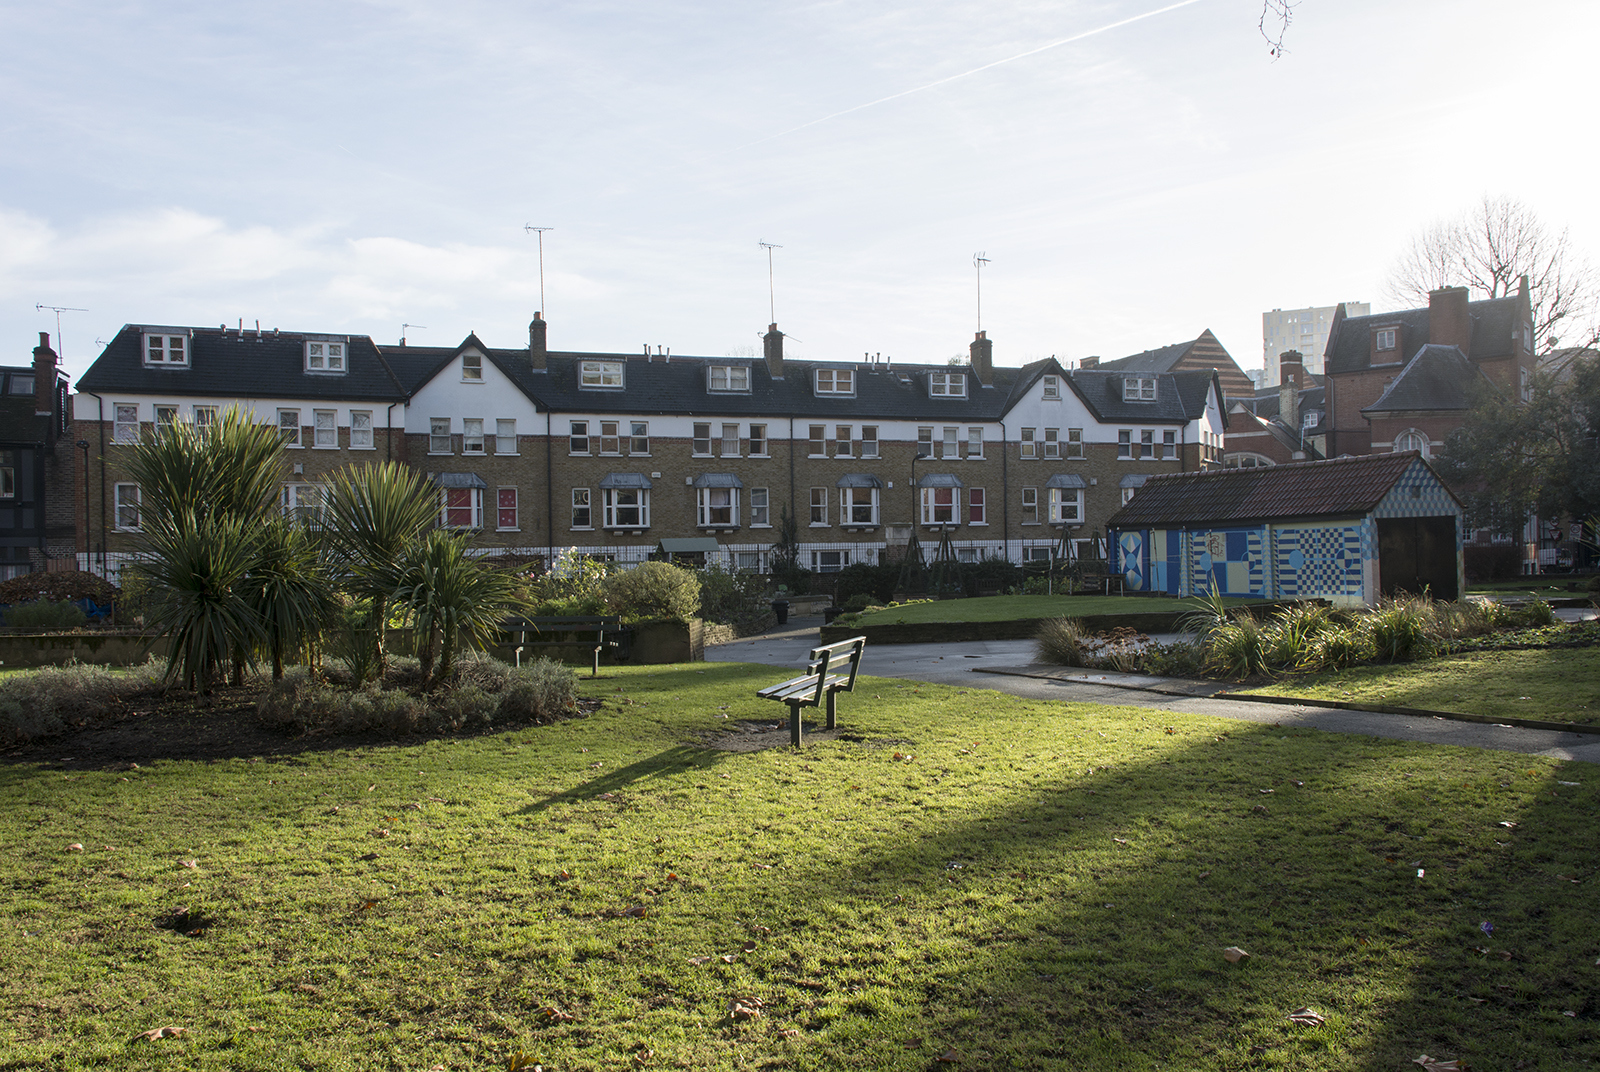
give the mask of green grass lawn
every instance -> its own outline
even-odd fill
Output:
[[[1186,612],[1200,609],[1200,603],[1192,599],[1088,595],[1068,596],[1001,596],[921,602],[864,613],[861,620],[863,626],[957,622],[1007,621],[1027,619],[1114,614],[1138,614]],[[1230,597],[1225,602],[1231,606],[1260,601]]]
[[[49,764],[0,766],[0,1004],[7,1010],[0,1069],[494,1069],[519,1053],[551,1072],[585,1069],[1405,1069],[1422,1052],[1485,1069],[1570,1070],[1600,1051],[1600,920],[1594,912],[1600,768],[1533,757],[1324,734],[1149,711],[1026,701],[991,692],[866,678],[840,705],[848,738],[750,754],[705,749],[697,736],[784,711],[751,695],[780,676],[770,667],[702,664],[613,670],[584,688],[608,699],[591,718],[488,736],[101,772]],[[188,1034],[149,1043],[136,1034],[171,1024]],[[1326,1022],[1303,1026],[1287,1016],[1308,1005]],[[1230,965],[1221,950],[1237,944],[1253,958]]]
[[[1406,664],[1363,666],[1333,673],[1291,677],[1240,691],[1290,695],[1315,700],[1335,700],[1465,713],[1499,718],[1519,717],[1593,725],[1600,724],[1600,648],[1482,651]]]
[[[1594,594],[1587,587],[1590,576],[1581,575],[1572,577],[1531,577],[1473,585],[1468,588],[1468,596],[1500,600],[1587,598]],[[1568,590],[1568,581],[1576,581],[1577,590]]]

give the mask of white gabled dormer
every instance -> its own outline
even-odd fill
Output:
[[[967,374],[963,371],[933,371],[928,374],[928,392],[930,398],[963,399],[967,398]]]
[[[190,368],[193,332],[190,328],[146,327],[142,331],[142,342],[143,366],[149,368]]]
[[[1123,378],[1123,402],[1157,401],[1157,385],[1158,377],[1153,375],[1131,375]]]
[[[585,390],[622,390],[625,385],[625,363],[621,360],[584,359],[579,362],[579,388]]]

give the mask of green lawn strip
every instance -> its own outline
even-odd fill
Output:
[[[1120,614],[1182,613],[1200,610],[1201,606],[1197,600],[1155,597],[1092,596],[996,596],[988,597],[920,602],[864,613],[859,623],[863,626],[957,622],[978,622]],[[1225,602],[1231,606],[1261,601],[1229,597]]]
[[[698,735],[785,713],[752,693],[778,676],[770,666],[704,665],[613,669],[584,689],[607,703],[590,718],[489,736],[210,763],[162,762],[126,772],[0,767],[2,1001],[12,1029],[0,1038],[0,1069],[489,1068],[522,1050],[552,1072],[626,1067],[922,1070],[953,1049],[960,1069],[1402,1068],[1422,1051],[1486,1068],[1560,1069],[1598,1043],[1600,926],[1592,905],[1600,768],[1539,758],[1256,726],[1164,712],[1020,700],[994,692],[867,678],[841,704],[847,738],[751,754],[706,750]],[[180,906],[206,921],[196,938],[154,924]],[[189,1030],[184,1038],[130,1043],[134,1033],[169,1024]],[[761,1000],[759,1020],[730,1019],[732,998]],[[1319,1028],[1286,1021],[1303,1004],[1327,1017]],[[1230,944],[1254,955],[1237,966],[1220,957]]]
[[[1600,725],[1600,648],[1560,648],[1556,649],[1471,652],[1407,664],[1368,665],[1331,673],[1288,677],[1237,692],[1239,696],[1256,693],[1461,713],[1496,718],[1514,717],[1586,725]]]

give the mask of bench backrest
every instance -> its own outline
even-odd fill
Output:
[[[808,673],[816,673],[825,678],[831,667],[837,666],[841,660],[849,660],[849,677],[843,685],[837,688],[841,691],[852,691],[858,671],[861,658],[864,651],[865,637],[860,636],[811,650]]]

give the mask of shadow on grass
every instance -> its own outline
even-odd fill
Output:
[[[1215,1068],[1286,1062],[1302,1067],[1397,1069],[1421,1053],[1466,1057],[1478,1067],[1557,1067],[1568,1044],[1593,1045],[1596,984],[1572,978],[1600,938],[1592,913],[1546,874],[1550,892],[1565,895],[1560,911],[1544,911],[1524,888],[1532,873],[1582,868],[1600,849],[1585,807],[1543,796],[1526,814],[1486,807],[1471,831],[1430,826],[1431,799],[1453,791],[1433,757],[1402,743],[1346,737],[1330,766],[1324,733],[1240,726],[1221,739],[1020,787],[1008,803],[960,822],[912,822],[830,866],[773,871],[769,881],[791,887],[778,900],[818,903],[881,921],[886,945],[940,946],[904,980],[886,980],[851,950],[839,949],[833,968],[849,993],[887,986],[924,995],[922,1031],[957,1051],[966,1067],[1123,1069],[1186,1060]],[[1544,920],[1538,956],[1481,954],[1480,916],[1492,911]],[[812,1010],[807,1029],[824,1032],[834,1020],[873,1016],[873,1002],[844,993]],[[1505,852],[1487,846],[1501,820],[1519,823],[1515,847]],[[929,907],[950,924],[949,933],[927,936],[915,912]],[[1270,772],[1253,763],[1238,775],[1240,749],[1276,752]],[[1286,1020],[1301,1005],[1319,1009],[1329,1023],[1309,1029]],[[1410,773],[1373,792],[1373,760]],[[1551,1017],[1551,1002],[1575,1002],[1584,1021]],[[1230,944],[1246,947],[1255,959],[1232,966],[1220,954]],[[1200,803],[1180,815],[1167,802],[1174,788]],[[1112,845],[1118,862],[1098,868],[1061,861],[1102,859]],[[799,968],[778,965],[774,982],[795,984]],[[820,926],[821,913],[791,923]],[[1486,969],[1510,981],[1484,983]]]
[[[710,770],[731,754],[688,746],[677,746],[596,777],[517,810],[513,815],[532,815],[541,813],[558,804],[573,803],[634,787],[653,779],[694,770]]]

